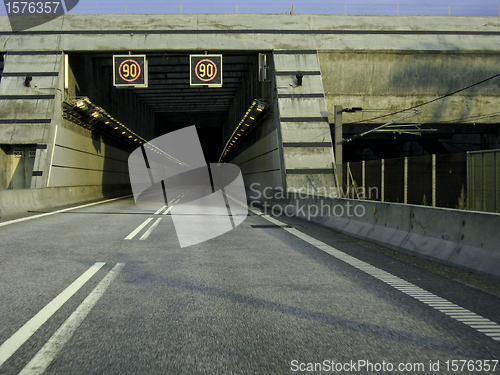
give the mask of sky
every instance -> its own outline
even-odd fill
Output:
[[[194,13],[272,13],[283,14],[292,12],[293,3],[293,14],[332,14],[369,15],[396,15],[399,11],[399,15],[446,15],[477,16],[493,16],[498,17],[500,12],[500,0],[435,0],[431,1],[405,0],[379,0],[375,1],[363,0],[356,0],[352,1],[342,0],[275,0],[271,1],[255,0],[120,0],[80,0],[77,6],[72,10],[70,14],[114,14],[175,13]],[[0,14],[6,14],[5,7],[0,7]]]

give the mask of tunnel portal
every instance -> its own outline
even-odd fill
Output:
[[[266,82],[259,81],[258,62],[259,52],[246,52],[224,53],[222,61],[222,87],[190,86],[190,53],[184,53],[159,51],[145,53],[148,64],[148,88],[113,87],[113,53],[77,53],[69,54],[69,66],[72,78],[69,86],[69,95],[73,97],[87,97],[95,104],[103,108],[144,138],[148,140],[187,126],[196,125],[207,162],[218,162],[224,146],[223,128],[225,123],[239,121],[254,99],[265,99],[268,94]]]

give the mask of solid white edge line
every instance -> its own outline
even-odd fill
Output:
[[[350,265],[374,277],[397,290],[423,303],[448,316],[456,321],[466,325],[479,333],[480,331],[476,328],[500,328],[499,324],[472,312],[455,304],[447,305],[455,310],[458,308],[462,309],[461,311],[474,314],[476,318],[485,319],[483,325],[478,327],[477,324],[461,321],[460,318],[456,318],[447,313],[446,309],[441,306],[431,306],[434,304],[446,302],[451,304],[452,303],[432,293],[425,291],[431,295],[434,302],[428,300],[428,296],[425,297],[413,296],[412,293],[395,287],[385,280],[385,275],[390,275],[392,281],[403,282],[407,285],[424,290],[409,282],[369,264],[363,262],[345,253],[293,228],[283,228],[284,230],[321,250]],[[260,216],[274,224],[281,226],[286,224],[278,220],[249,207],[250,211]],[[484,326],[488,321],[488,327]],[[491,336],[482,332],[485,335],[491,337]]]
[[[125,240],[130,240],[134,238],[137,233],[139,233],[149,222],[153,220],[153,218],[148,218],[125,238]]]
[[[97,262],[92,266],[57,296],[42,309],[0,346],[0,366],[21,346],[67,301],[71,297],[106,263],[104,262]]]
[[[69,340],[88,314],[105,292],[109,286],[114,280],[124,265],[123,263],[117,263],[85,299],[57,330],[52,336],[31,360],[18,375],[41,375],[46,369]]]
[[[0,223],[0,227],[8,225],[26,221],[39,218],[56,214],[87,207],[99,204],[101,204],[130,197],[133,195],[129,195],[122,197],[114,198],[102,201],[95,202],[75,207],[68,208],[55,211],[36,215],[27,217],[4,222]]]
[[[140,240],[144,240],[148,238],[152,232],[158,225],[162,218],[158,218],[150,227],[140,238]]]
[[[168,214],[171,210],[173,207],[174,206],[169,206],[165,211],[163,214],[164,215],[168,215]]]

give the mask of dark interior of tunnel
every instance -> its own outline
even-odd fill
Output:
[[[87,96],[93,103],[102,108],[135,132],[148,141],[161,135],[195,124],[207,162],[214,162],[218,161],[224,146],[224,126],[233,128],[255,98],[258,98],[261,91],[258,80],[258,52],[224,53],[222,63],[222,87],[190,86],[190,53],[159,52],[155,53],[147,52],[148,70],[148,88],[118,88],[113,86],[113,55],[126,54],[122,52],[98,53],[77,53],[69,55],[69,65],[74,79],[69,91],[72,96],[78,97]],[[142,54],[134,50],[134,55]],[[211,55],[218,53],[210,50]]]

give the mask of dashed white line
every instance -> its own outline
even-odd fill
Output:
[[[468,310],[450,302],[411,283],[349,255],[312,237],[301,232],[294,228],[286,228],[285,226],[284,230],[297,237],[342,261],[372,276],[406,294],[456,320],[482,333],[496,341],[500,341],[500,325]],[[278,220],[249,207],[249,210],[274,224],[281,226],[286,225]],[[469,317],[481,322],[480,324],[470,322],[464,319],[465,316],[456,316],[460,313],[464,313]],[[496,333],[486,332],[482,329],[494,329]]]
[[[106,290],[116,277],[125,264],[119,262],[113,268],[101,281],[61,326],[32,359],[23,369],[19,375],[40,375],[44,372],[60,351],[69,340],[91,310],[102,296]]]
[[[152,232],[156,227],[162,219],[160,218],[158,218],[151,226],[140,238],[140,240],[144,240],[148,238]]]
[[[0,366],[22,345],[69,299],[72,296],[106,263],[102,262],[97,262],[92,266],[56,297],[26,323],[16,332],[0,346]]]
[[[148,223],[154,219],[152,218],[148,218],[140,225],[134,230],[126,237],[125,236],[125,240],[130,240],[134,238]]]
[[[167,206],[163,206],[154,213],[155,215],[159,215],[166,207]]]
[[[168,215],[171,210],[173,207],[174,206],[169,206],[165,211],[163,214],[164,215]]]

